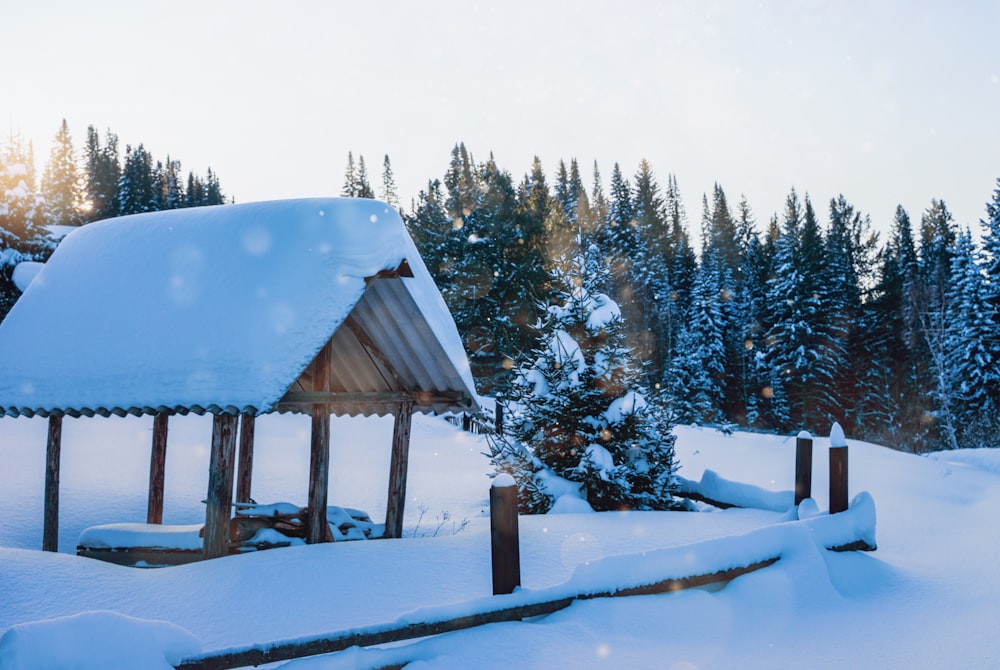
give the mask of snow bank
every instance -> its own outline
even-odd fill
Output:
[[[961,449],[930,453],[926,456],[935,461],[971,466],[991,473],[1000,474],[1000,449],[996,448],[986,449]]]
[[[169,622],[144,620],[109,611],[90,611],[70,616],[12,626],[0,638],[0,670],[99,670],[137,668],[145,670],[170,670],[182,660],[200,653],[201,645],[193,634]]]

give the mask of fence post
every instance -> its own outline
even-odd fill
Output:
[[[503,405],[498,399],[495,406],[495,433],[499,436],[503,435],[503,426],[504,422],[503,409]]]
[[[835,422],[831,428],[829,456],[829,475],[830,479],[829,490],[830,501],[829,506],[829,513],[834,514],[848,510],[848,447],[843,430],[839,423]]]
[[[490,506],[493,590],[494,595],[512,593],[516,587],[520,586],[520,572],[517,487],[512,475],[504,473],[495,477],[490,490]]]
[[[803,430],[797,435],[796,442],[795,479],[794,498],[794,503],[797,507],[804,499],[811,497],[811,492],[813,441],[811,434]]]

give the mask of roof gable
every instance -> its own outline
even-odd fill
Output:
[[[399,268],[406,260],[414,277],[378,281],[396,281],[410,298],[423,330],[431,333],[444,357],[434,365],[452,370],[437,376],[450,379],[451,389],[472,398],[475,389],[455,326],[396,211],[381,202],[358,199],[304,199],[177,210],[137,215],[90,224],[69,234],[0,326],[0,413],[25,414],[60,412],[75,414],[171,411],[271,411],[365,295],[371,277]]]

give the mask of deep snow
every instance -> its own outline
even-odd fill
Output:
[[[522,592],[550,589],[597,573],[603,579],[635,568],[636,555],[662,556],[673,547],[720,538],[737,553],[749,551],[764,533],[779,533],[789,548],[777,564],[733,581],[722,590],[582,601],[562,611],[530,622],[498,624],[383,649],[357,650],[287,663],[286,668],[366,668],[411,660],[410,668],[603,667],[613,668],[930,667],[990,668],[999,665],[1000,529],[994,518],[1000,503],[1000,450],[953,452],[921,458],[849,439],[851,496],[867,490],[877,510],[876,553],[823,552],[787,524],[788,512],[757,510],[656,513],[563,514],[521,518]],[[127,569],[70,555],[80,532],[90,525],[144,520],[151,418],[66,419],[64,430],[60,554],[39,553],[46,422],[36,419],[0,419],[0,547],[0,612],[0,634],[9,633],[0,655],[0,668],[17,667],[9,638],[57,639],[62,652],[78,637],[77,667],[108,667],[106,639],[133,626],[145,626],[147,638],[190,650],[187,631],[204,651],[422,617],[490,600],[487,450],[483,440],[432,417],[415,418],[404,539],[293,547],[160,570]],[[795,437],[737,433],[728,437],[709,429],[677,427],[677,452],[686,478],[697,482],[710,469],[717,483],[739,482],[782,494],[793,488]],[[384,515],[391,419],[334,419],[330,503],[367,510],[377,522]],[[258,421],[254,495],[257,501],[302,503],[307,486],[309,418],[269,415]],[[190,415],[171,420],[164,516],[167,523],[199,523],[204,513],[210,420]],[[818,437],[814,454],[813,497],[822,517],[827,504],[827,438]],[[165,647],[130,637],[137,654]],[[44,626],[10,627],[84,613],[74,619]]]

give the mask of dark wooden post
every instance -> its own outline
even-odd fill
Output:
[[[413,408],[412,398],[401,403],[395,415],[392,443],[385,529],[384,538],[398,538],[402,537],[403,518],[405,503],[409,445]]]
[[[236,502],[249,503],[251,499],[251,489],[253,462],[253,456],[255,425],[255,415],[248,413],[242,413],[240,419],[238,474],[236,492]]]
[[[798,506],[804,499],[811,497],[811,492],[813,441],[811,434],[806,431],[802,431],[797,435],[796,443],[794,504]]]
[[[829,490],[830,501],[829,506],[829,513],[834,514],[848,510],[848,446],[842,429],[839,423],[834,423],[830,433],[829,466],[829,475],[830,479]]]
[[[230,511],[232,500],[233,476],[236,442],[237,419],[235,415],[223,413],[214,416],[209,468],[208,492],[206,502],[206,519],[204,533],[203,558],[208,559],[225,556],[228,552]]]
[[[503,435],[503,426],[504,422],[503,411],[503,405],[498,399],[495,406],[495,431],[496,435]]]
[[[320,543],[332,539],[327,519],[327,512],[330,456],[330,407],[324,404],[313,404],[311,411],[312,427],[311,434],[310,471],[308,501],[308,514],[306,522],[306,543]],[[328,341],[316,356],[313,378],[313,391],[325,393],[330,392],[330,378],[331,356],[330,345]]]
[[[159,412],[154,416],[149,481],[149,485],[146,524],[162,524],[164,497],[165,463],[167,445],[168,423],[168,414],[164,412]]]
[[[310,472],[306,542],[311,543],[319,543],[328,540],[327,514],[330,441],[330,415],[326,405],[317,404],[312,407],[312,419]]]
[[[500,474],[495,478],[490,491],[490,507],[493,591],[494,595],[512,593],[520,584],[518,509],[517,487],[511,475]]]
[[[56,414],[50,414],[48,423],[47,453],[45,479],[43,538],[42,547],[43,551],[58,552],[59,510],[59,491],[62,421],[62,415]]]

